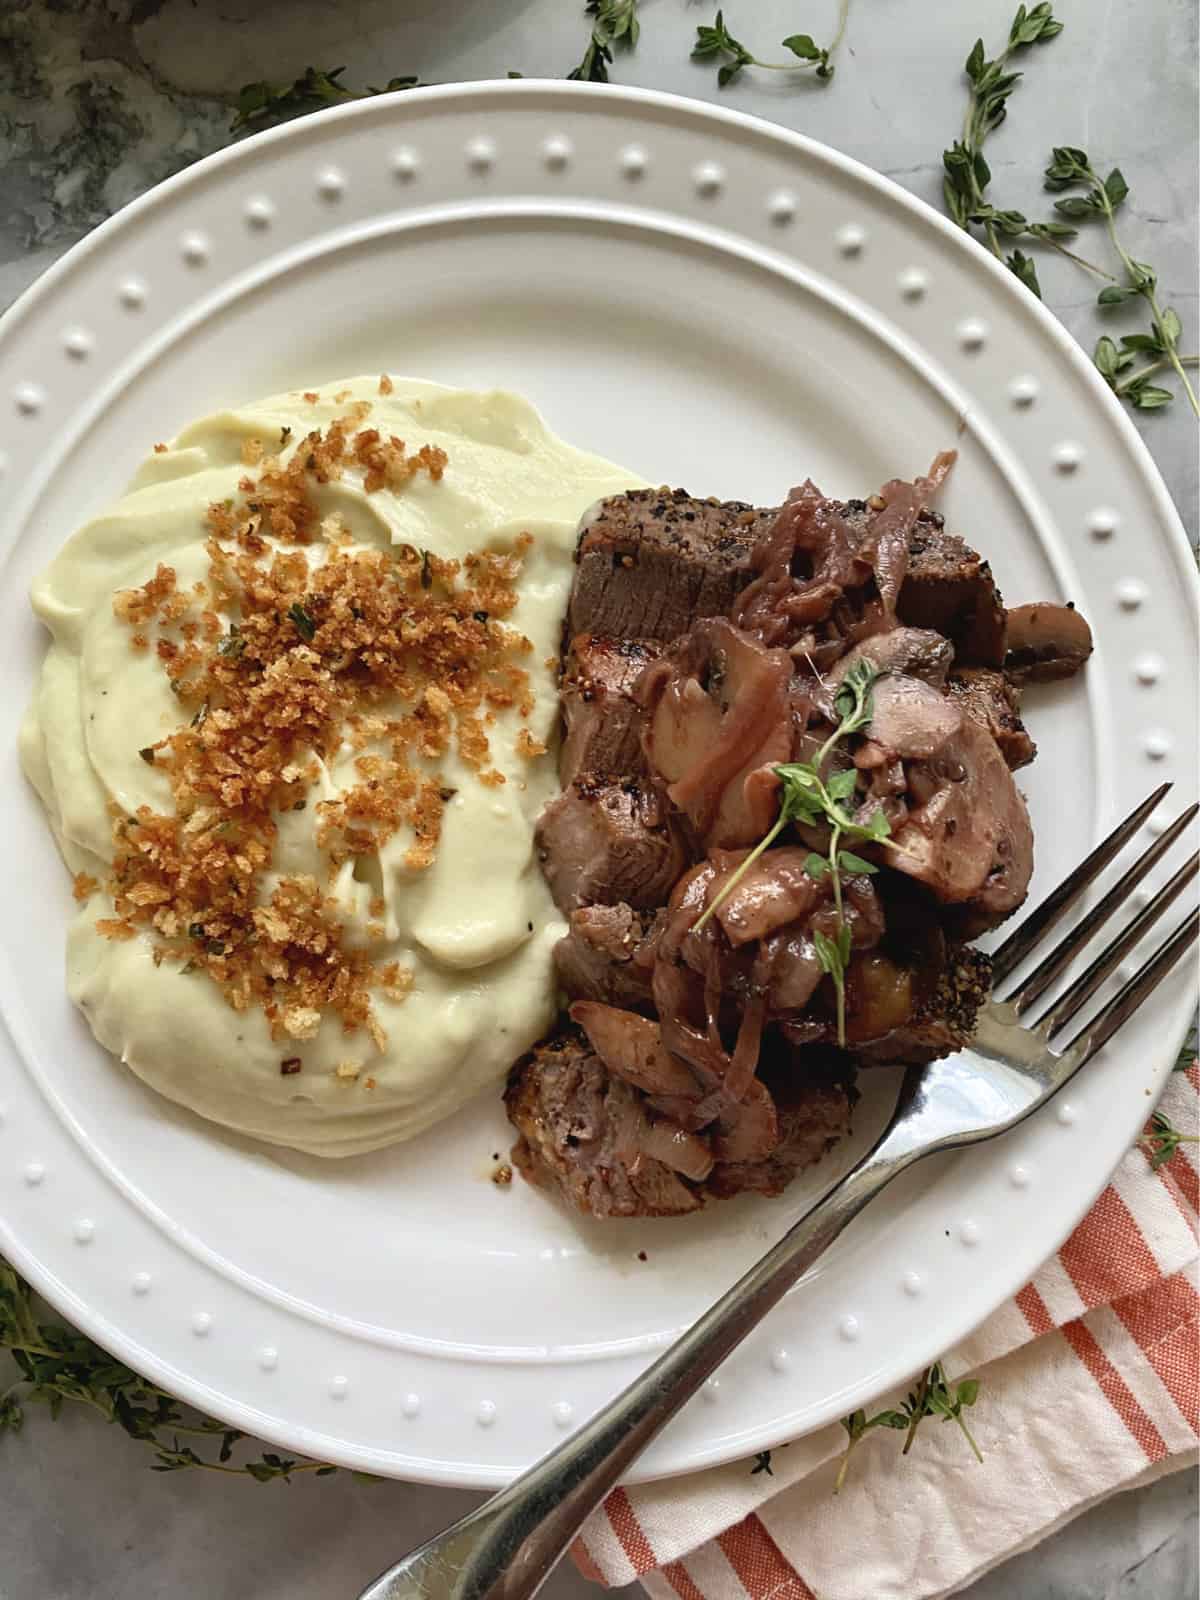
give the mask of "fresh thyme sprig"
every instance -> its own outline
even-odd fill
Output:
[[[941,1362],[936,1362],[925,1371],[901,1407],[882,1411],[869,1418],[862,1409],[841,1420],[849,1439],[834,1484],[834,1494],[842,1490],[854,1450],[866,1434],[877,1427],[905,1432],[905,1442],[901,1453],[906,1456],[911,1450],[917,1429],[926,1416],[940,1416],[944,1422],[953,1421],[959,1426],[978,1462],[982,1463],[982,1454],[963,1416],[964,1410],[975,1404],[979,1393],[979,1380],[969,1377],[954,1387],[947,1381]]]
[[[638,0],[587,0],[586,13],[595,18],[588,45],[580,62],[567,76],[570,80],[598,82],[609,82],[608,69],[613,60],[613,46],[622,44],[631,49],[637,46],[641,26],[637,14]]]
[[[719,9],[712,26],[699,26],[692,55],[695,60],[722,59],[718,72],[718,85],[723,88],[735,81],[745,67],[787,72],[813,67],[818,78],[828,82],[834,74],[835,68],[832,59],[844,35],[850,0],[840,0],[838,19],[833,39],[827,48],[817,45],[810,34],[794,33],[781,41],[781,46],[792,53],[793,61],[771,62],[759,59],[739,40],[730,33]]]
[[[1111,280],[1097,295],[1101,308],[1122,305],[1139,298],[1144,301],[1150,313],[1150,329],[1145,333],[1122,336],[1119,347],[1107,336],[1098,342],[1094,356],[1095,363],[1114,391],[1126,398],[1138,409],[1156,409],[1171,402],[1172,392],[1147,383],[1151,375],[1169,366],[1177,373],[1194,413],[1200,417],[1200,405],[1184,367],[1196,364],[1196,357],[1180,356],[1181,321],[1173,308],[1161,306],[1157,293],[1157,275],[1151,266],[1129,255],[1116,229],[1116,214],[1129,196],[1129,186],[1118,166],[1102,178],[1083,150],[1069,146],[1055,147],[1045,174],[1045,187],[1054,192],[1076,190],[1055,202],[1055,210],[1076,222],[1101,219],[1123,270],[1124,278]],[[1134,367],[1139,355],[1149,358],[1145,365]]]
[[[831,876],[836,918],[836,935],[832,938],[817,930],[813,936],[818,962],[834,983],[837,1005],[838,1044],[845,1044],[845,976],[851,952],[851,934],[843,912],[841,873],[870,874],[877,870],[873,864],[840,846],[843,839],[887,844],[890,827],[881,808],[864,824],[856,822],[843,806],[854,792],[858,775],[853,767],[824,778],[821,769],[838,743],[869,724],[872,714],[872,686],[881,673],[870,663],[864,660],[847,672],[834,699],[839,721],[812,761],[780,765],[773,769],[781,784],[780,810],[775,823],[739,865],[695,923],[695,932],[702,928],[757,859],[790,823],[828,824],[831,833],[826,856],[811,852],[805,860],[805,871],[815,879]]]
[[[17,1368],[18,1379],[0,1392],[0,1434],[20,1432],[30,1403],[45,1404],[56,1419],[68,1402],[88,1408],[152,1450],[151,1471],[170,1472],[191,1468],[253,1478],[259,1482],[286,1480],[303,1471],[326,1477],[340,1470],[329,1463],[297,1460],[266,1451],[260,1458],[235,1461],[236,1448],[246,1436],[220,1422],[184,1408],[171,1395],[129,1369],[83,1335],[59,1323],[43,1320],[29,1284],[0,1256],[0,1350],[7,1350]],[[187,1438],[208,1441],[209,1450],[203,1455]]]
[[[289,83],[275,83],[263,80],[244,85],[239,91],[231,131],[238,132],[247,128],[258,130],[322,108],[348,100],[403,90],[420,86],[417,76],[393,77],[382,87],[368,87],[362,94],[350,89],[339,81],[346,68],[342,66],[332,69],[319,69],[309,66],[301,76]]]
[[[983,151],[987,139],[1007,117],[1007,101],[1024,74],[1008,69],[1011,57],[1031,47],[1048,42],[1062,32],[1063,24],[1054,16],[1050,3],[1040,3],[1027,10],[1023,4],[1017,9],[1005,46],[993,60],[986,58],[982,39],[977,39],[964,65],[970,88],[961,138],[943,153],[943,195],[948,215],[967,232],[979,227],[989,249],[1040,298],[1041,293],[1033,260],[1016,248],[1006,258],[999,240],[1029,237],[1072,255],[1061,242],[1074,236],[1076,230],[1064,221],[1031,222],[1018,210],[995,207],[986,194],[992,175]]]
[[[1200,1135],[1184,1133],[1173,1125],[1165,1113],[1159,1110],[1154,1112],[1144,1130],[1139,1141],[1148,1158],[1151,1170],[1156,1171],[1171,1160],[1182,1143],[1200,1143]]]

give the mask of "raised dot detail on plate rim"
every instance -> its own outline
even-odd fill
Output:
[[[542,153],[545,165],[552,171],[561,171],[568,165],[573,155],[573,145],[565,135],[552,135],[543,140]]]
[[[1147,831],[1154,837],[1160,837],[1166,830],[1171,820],[1166,816],[1153,815],[1146,823]]]
[[[767,212],[772,222],[780,226],[788,224],[794,220],[797,210],[797,201],[795,196],[790,190],[783,189],[772,192],[767,202]]]
[[[1147,597],[1147,591],[1145,585],[1139,580],[1135,578],[1125,578],[1116,584],[1115,595],[1118,603],[1122,609],[1132,611],[1138,609]]]
[[[468,165],[474,172],[484,172],[492,167],[496,159],[497,149],[494,141],[486,136],[478,136],[468,141],[466,148],[466,157]]]
[[[1119,525],[1119,516],[1115,511],[1107,507],[1097,507],[1090,514],[1087,522],[1088,530],[1092,538],[1098,541],[1103,541],[1112,537]]]
[[[119,287],[118,296],[121,303],[127,310],[134,311],[144,308],[147,296],[147,289],[141,281],[136,279],[128,279]]]
[[[331,1379],[329,1387],[330,1397],[336,1400],[342,1400],[346,1398],[348,1392],[349,1382],[346,1376],[338,1374]]]
[[[248,225],[258,229],[264,229],[270,226],[275,216],[275,208],[272,202],[264,196],[254,196],[247,200],[244,210],[245,219]]]
[[[411,1420],[417,1417],[421,1409],[421,1399],[415,1392],[408,1392],[402,1399],[400,1408],[403,1416]]]
[[[724,188],[726,175],[723,166],[716,161],[706,160],[700,162],[693,168],[692,177],[694,185],[698,193],[707,197],[715,196]]]
[[[553,1404],[551,1410],[553,1420],[557,1426],[566,1428],[571,1422],[574,1415],[574,1409],[569,1402],[561,1400]]]
[[[1031,1175],[1028,1169],[1019,1163],[1010,1168],[1009,1179],[1011,1186],[1019,1189],[1028,1187],[1031,1182]]]
[[[906,1294],[915,1298],[923,1292],[923,1282],[917,1271],[909,1270],[904,1273],[902,1280],[902,1286]]]
[[[633,144],[625,147],[621,153],[620,160],[621,170],[627,178],[634,179],[642,177],[646,171],[649,163],[649,159],[646,150],[641,145]]]
[[[210,1312],[202,1310],[194,1313],[191,1324],[193,1333],[198,1337],[206,1337],[213,1327],[213,1318]]]
[[[928,274],[920,267],[910,266],[900,273],[897,280],[897,286],[902,297],[907,301],[914,302],[923,299],[929,288]]]
[[[318,172],[316,182],[318,194],[327,202],[337,202],[343,198],[346,188],[346,178],[338,168],[328,167]]]
[[[211,253],[211,245],[207,237],[197,231],[184,234],[180,242],[180,252],[185,262],[190,266],[197,267],[207,264]]]
[[[978,1223],[971,1219],[966,1219],[959,1226],[959,1235],[961,1242],[965,1245],[972,1247],[979,1244],[981,1233]]]
[[[152,1283],[151,1274],[145,1271],[139,1271],[134,1274],[131,1280],[131,1287],[134,1295],[143,1296],[149,1293]]]
[[[1134,676],[1137,682],[1145,686],[1151,686],[1157,683],[1163,675],[1166,666],[1161,657],[1153,654],[1148,654],[1138,658],[1134,665]]]
[[[45,404],[46,398],[44,390],[34,383],[21,383],[14,392],[14,400],[18,412],[24,416],[31,417],[39,413]]]
[[[396,177],[403,181],[408,181],[415,177],[420,165],[420,161],[416,150],[409,146],[402,146],[392,153],[391,160],[391,170]]]
[[[1070,474],[1076,472],[1081,465],[1084,458],[1084,449],[1076,440],[1064,440],[1055,447],[1052,456],[1053,465],[1060,474]]]
[[[770,1364],[773,1370],[779,1373],[786,1371],[790,1363],[790,1355],[786,1348],[778,1347],[772,1351],[770,1358]]]
[[[1025,408],[1032,406],[1039,393],[1039,383],[1032,375],[1022,374],[1014,378],[1009,385],[1009,395],[1012,402],[1016,407]]]
[[[1152,729],[1145,735],[1144,748],[1148,757],[1153,760],[1162,760],[1170,753],[1171,745],[1170,736],[1162,729]]]
[[[30,1187],[36,1187],[42,1183],[46,1174],[46,1170],[43,1164],[37,1161],[31,1161],[26,1164],[23,1174],[25,1183]]]
[[[705,1401],[711,1404],[717,1402],[720,1397],[720,1380],[714,1377],[709,1379],[703,1384],[701,1392]]]
[[[92,336],[86,329],[76,327],[66,330],[63,336],[63,347],[68,356],[76,360],[83,360],[90,356],[94,347],[94,342]]]
[[[854,1314],[846,1314],[839,1320],[838,1329],[840,1337],[847,1342],[854,1342],[858,1340],[861,1330],[859,1320]]]
[[[95,1236],[95,1223],[91,1218],[83,1217],[76,1221],[73,1231],[77,1243],[86,1244],[91,1243]]]
[[[988,324],[979,317],[969,317],[960,322],[956,331],[960,347],[969,352],[976,352],[982,349],[986,343],[989,332]]]
[[[277,1348],[273,1346],[265,1346],[260,1349],[258,1357],[258,1363],[261,1369],[268,1372],[273,1371],[277,1368],[279,1356]]]
[[[861,254],[865,247],[867,236],[866,230],[860,225],[855,223],[848,223],[839,227],[835,235],[835,242],[840,253],[846,257],[855,257]]]
[[[1077,1120],[1077,1111],[1072,1103],[1064,1101],[1058,1105],[1056,1113],[1058,1122],[1064,1126],[1072,1126]]]
[[[490,1427],[495,1423],[497,1415],[497,1408],[494,1402],[490,1400],[483,1400],[477,1405],[476,1418],[478,1424],[483,1427]]]

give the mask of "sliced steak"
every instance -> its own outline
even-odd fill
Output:
[[[670,641],[683,634],[698,618],[726,614],[739,591],[754,577],[750,556],[773,527],[778,508],[755,508],[743,502],[701,499],[666,488],[634,491],[606,499],[588,513],[581,525],[567,632]],[[941,514],[926,508],[920,512],[908,537],[907,572],[899,592],[896,615],[902,623],[943,633],[953,641],[960,665],[1002,666],[1005,648],[1005,613],[988,564],[959,537],[945,532]],[[854,537],[866,541],[875,511],[862,499],[835,503]]]
[[[957,664],[1002,667],[1005,653],[1005,611],[989,565],[959,537],[945,532],[940,514],[927,512],[919,519],[910,537],[908,570],[897,605],[897,616],[903,624],[942,633],[954,643]]]
[[[644,1097],[606,1069],[577,1028],[566,1028],[536,1048],[513,1067],[504,1096],[508,1115],[520,1134],[512,1152],[513,1162],[529,1182],[560,1195],[576,1210],[599,1217],[668,1216],[695,1211],[702,1203],[697,1191],[663,1162],[639,1149],[639,1131],[645,1123]]]
[[[772,1091],[775,1099],[780,1141],[768,1157],[756,1162],[717,1162],[704,1187],[707,1193],[723,1199],[748,1191],[776,1197],[801,1170],[815,1164],[850,1131],[851,1094],[845,1084],[813,1085],[793,1085],[785,1090],[773,1080]]]
[[[665,801],[648,781],[632,779],[616,782],[585,773],[543,810],[536,833],[539,860],[556,904],[565,914],[585,905],[616,905],[623,902],[635,909],[650,909],[663,905],[689,862],[678,824]]]
[[[653,914],[633,910],[627,903],[608,906],[590,905],[571,912],[569,933],[555,947],[554,957],[559,983],[572,998],[593,1000],[636,1011],[652,1011],[651,990],[652,965],[633,960],[653,924]]]
[[[662,646],[653,640],[613,638],[580,633],[572,639],[565,658],[561,694],[564,730],[559,763],[560,780],[565,788],[582,772],[588,771],[621,777],[636,776],[646,771],[640,736],[642,713],[630,692],[646,666],[659,657]]]
[[[987,999],[991,988],[991,965],[985,953],[965,944],[949,945],[939,980],[924,999],[919,999],[910,1017],[902,1024],[879,1037],[853,1046],[856,1060],[862,1064],[886,1066],[926,1063],[964,1048],[972,1039],[978,1010]]]
[[[974,721],[991,733],[1011,770],[1016,770],[1032,762],[1038,751],[1020,716],[1020,691],[1005,673],[989,668],[961,668],[951,672],[947,685],[949,694]]]
[[[685,632],[697,618],[726,614],[739,590],[751,579],[750,553],[774,522],[775,510],[754,508],[746,503],[699,499],[680,489],[634,490],[602,501],[585,516],[580,531],[575,578],[568,617],[568,636],[586,633],[669,642]]]

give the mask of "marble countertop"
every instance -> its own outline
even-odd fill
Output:
[[[0,301],[4,307],[77,239],[147,187],[230,141],[231,100],[249,79],[289,80],[309,66],[346,65],[345,82],[355,87],[410,73],[435,82],[505,75],[562,76],[582,55],[588,28],[576,0],[142,0],[5,0],[0,15]],[[475,1503],[470,1495],[403,1484],[300,1480],[290,1488],[201,1475],[150,1476],[138,1446],[84,1415],[53,1422],[35,1411],[21,1437],[0,1440],[0,1600],[124,1600],[153,1595],[308,1600],[350,1596],[382,1566]],[[1101,166],[1119,161],[1132,190],[1125,223],[1132,249],[1157,267],[1165,300],[1177,306],[1191,350],[1197,331],[1197,13],[1193,0],[1055,0],[1067,30],[1042,60],[988,153],[1001,202],[1041,215],[1040,166],[1052,143],[1083,145]],[[721,93],[712,68],[688,60],[696,23],[711,21],[711,8],[691,0],[643,0],[640,47],[614,63],[614,79],[724,102],[801,130],[859,158],[937,205],[941,180],[940,152],[957,131],[960,64],[976,33],[997,45],[1007,29],[1015,0],[853,0],[837,83],[829,89],[785,75],[751,74]],[[1108,1502],[966,1590],[972,1600],[1182,1600],[1198,1593],[1196,1481],[1186,1473]],[[1195,424],[1182,398],[1165,411],[1135,416],[1194,539],[1197,532],[1197,453]],[[802,27],[821,37],[833,27],[835,0],[728,0],[729,26],[764,45]],[[1053,256],[1038,264],[1046,301],[1088,349],[1103,330],[1088,277]],[[552,1600],[597,1593],[566,1566],[543,1591]]]

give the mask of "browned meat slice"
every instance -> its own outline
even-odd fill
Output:
[[[669,641],[681,635],[699,618],[727,614],[736,596],[756,576],[751,560],[755,548],[772,531],[779,509],[691,497],[685,491],[665,489],[631,491],[599,502],[582,523],[566,634],[586,633]],[[940,632],[953,640],[960,664],[1001,666],[1005,654],[1005,613],[988,564],[959,537],[945,533],[941,514],[924,507],[907,533],[908,553],[895,611],[900,623]],[[827,504],[843,520],[851,541],[868,546],[877,510],[861,499]]]
[[[895,1065],[924,1063],[965,1048],[973,1034],[977,1012],[990,993],[990,962],[985,954],[966,944],[948,946],[938,981],[923,999],[919,997],[910,1015],[896,1027],[868,1041],[852,1045],[856,1059],[864,1065]]]
[[[1082,667],[1092,653],[1093,644],[1090,626],[1071,604],[1034,603],[1008,610],[1006,670],[1016,682],[1047,681],[1070,677]]]
[[[963,668],[952,671],[947,682],[948,692],[967,715],[992,734],[1011,771],[1031,763],[1038,750],[1020,717],[1020,692],[1005,673],[989,668]]]
[[[610,1074],[578,1029],[564,1029],[518,1062],[510,1074],[505,1096],[507,1112],[520,1135],[512,1153],[514,1163],[530,1183],[559,1194],[578,1211],[600,1217],[663,1216],[683,1214],[699,1208],[701,1196],[664,1161],[642,1147],[648,1122],[642,1097],[626,1083]]]
[[[587,904],[614,905],[623,902],[636,909],[653,908],[665,903],[672,887],[688,863],[677,823],[663,800],[648,784],[634,779],[615,783],[589,774],[579,778],[544,809],[537,827],[537,847],[542,868],[558,908],[567,913]]]
[[[684,633],[696,618],[726,614],[738,590],[750,579],[750,552],[773,523],[775,511],[756,509],[744,503],[695,498],[682,490],[658,489],[635,490],[604,500],[589,513],[581,526],[567,631],[669,641]]]
[[[554,956],[559,982],[571,997],[599,1001],[631,1010],[642,1010],[650,1008],[651,966],[633,960],[649,931],[653,919],[648,913],[635,911],[626,903],[609,906],[589,905],[570,913],[570,930],[555,948]]]
[[[662,647],[653,640],[611,638],[580,633],[571,642],[565,659],[561,693],[564,731],[559,764],[560,780],[565,788],[582,772],[589,771],[622,777],[637,776],[646,770],[640,736],[642,712],[631,696],[632,688],[646,666],[660,655]]]
[[[785,1091],[774,1079],[772,1085],[778,1121],[779,1143],[766,1159],[752,1162],[718,1161],[705,1186],[706,1192],[722,1199],[747,1190],[775,1197],[783,1191],[799,1171],[814,1164],[850,1131],[850,1092],[844,1084],[816,1085],[796,1085]]]
[[[944,531],[940,514],[928,513],[918,520],[910,538],[908,569],[897,607],[898,619],[909,626],[936,631],[953,641],[957,664],[1001,667],[1005,657],[1005,612],[988,563],[958,537]]]

